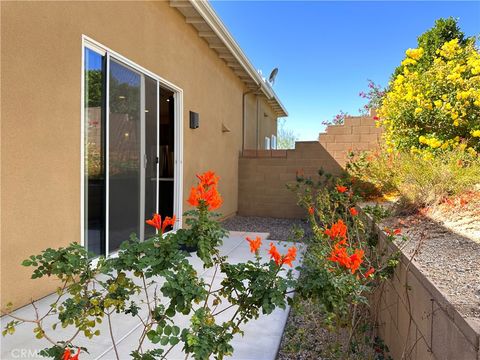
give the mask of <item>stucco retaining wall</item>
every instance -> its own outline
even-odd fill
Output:
[[[480,360],[480,320],[473,318],[465,318],[456,310],[452,304],[418,268],[415,261],[411,261],[405,254],[401,253],[400,262],[391,280],[385,282],[384,287],[377,292],[371,301],[374,319],[378,327],[378,333],[388,347],[392,358],[396,360],[404,359],[419,360]],[[375,224],[371,224],[379,237],[379,244],[390,253],[400,250],[395,244],[387,243],[387,235]]]

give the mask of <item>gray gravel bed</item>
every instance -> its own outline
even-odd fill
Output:
[[[293,228],[298,227],[302,229],[308,234],[309,228],[308,224],[305,220],[297,219],[285,219],[261,217],[254,217],[234,216],[223,221],[222,224],[224,228],[231,231],[270,232],[270,239],[282,241],[295,240]]]
[[[307,300],[301,300],[291,309],[276,360],[316,360],[345,359],[356,360],[375,359],[373,344],[361,343],[357,344],[357,353],[347,355],[347,345],[349,336],[348,329],[344,328],[336,332],[329,331],[325,325],[325,319],[322,311],[319,305]],[[370,333],[365,333],[365,339],[370,338]]]
[[[403,225],[403,233],[408,240],[402,251],[410,258],[420,243],[419,251],[415,257],[415,262],[422,271],[432,282],[452,303],[463,316],[480,318],[480,244],[445,227],[441,224],[428,218],[416,215],[390,219],[385,224],[392,227],[398,226],[399,220]]]

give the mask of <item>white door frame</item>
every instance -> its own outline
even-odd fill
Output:
[[[107,83],[106,96],[108,96],[108,86],[110,57],[111,57],[156,80],[158,93],[160,86],[166,88],[174,93],[174,196],[174,215],[176,215],[176,222],[173,229],[175,231],[182,227],[183,201],[183,90],[177,86],[137,64],[105,46],[85,35],[82,35],[81,62],[81,107],[80,111],[81,117],[81,140],[80,144],[81,148],[80,171],[80,241],[81,245],[85,245],[85,178],[85,143],[84,82],[84,73],[85,49],[86,47],[102,55],[107,57],[107,65],[106,69]],[[106,227],[105,231],[106,241],[106,252],[108,252],[109,245],[108,226],[108,192],[108,171],[106,171]],[[157,106],[157,143],[159,143],[158,126],[159,128],[159,109],[160,103]],[[106,117],[106,131],[108,131],[109,102],[107,100]],[[105,146],[108,154],[108,133],[107,133]],[[158,182],[157,180],[157,212],[158,210]],[[105,168],[108,169],[108,155],[106,158]],[[159,156],[159,146],[157,145],[157,157]],[[158,175],[158,163],[157,165],[157,179]]]

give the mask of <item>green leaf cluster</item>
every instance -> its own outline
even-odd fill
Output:
[[[122,316],[137,317],[143,328],[138,348],[131,351],[131,358],[141,360],[168,359],[169,350],[182,343],[184,351],[196,359],[222,358],[233,353],[233,348],[230,344],[234,334],[241,333],[242,324],[258,317],[260,313],[269,314],[277,307],[285,308],[287,301],[287,292],[294,284],[290,271],[284,277],[279,274],[284,270],[272,261],[261,263],[258,253],[255,261],[237,264],[228,264],[226,258],[221,256],[218,249],[227,233],[216,220],[218,215],[209,212],[203,202],[197,209],[187,212],[187,228],[141,241],[134,235],[122,244],[115,257],[99,257],[95,262],[83,247],[75,243],[63,248],[43,250],[40,255],[32,255],[21,264],[33,268],[32,278],[50,277],[58,279],[62,285],[57,288],[57,297],[46,314],[37,314],[35,319],[16,319],[6,324],[3,335],[13,334],[16,326],[24,322],[34,322],[34,337],[47,339],[54,346],[42,352],[43,356],[60,359],[66,348],[76,348],[76,335],[69,339],[54,341],[52,335],[60,324],[61,328],[73,327],[75,334],[81,333],[89,339],[101,335],[99,325],[108,321],[109,330]],[[217,289],[213,288],[213,280],[209,283],[199,276],[189,261],[190,254],[188,250],[194,250],[206,269],[214,269],[216,274],[221,272],[224,278]],[[190,326],[182,329],[175,323],[178,316],[190,315]],[[230,320],[221,322],[216,317],[230,308],[234,314]],[[145,340],[155,345],[154,349],[144,350],[142,344]],[[56,319],[50,329],[45,326],[45,320],[52,317]]]

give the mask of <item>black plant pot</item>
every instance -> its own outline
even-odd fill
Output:
[[[190,245],[182,244],[181,246],[180,244],[180,249],[186,251],[190,253],[194,253],[197,252],[198,248],[196,245]]]

